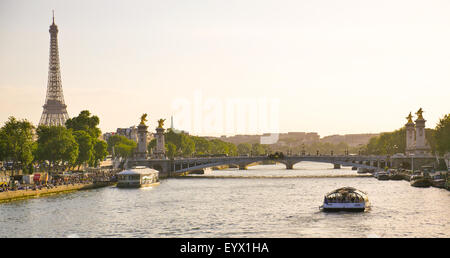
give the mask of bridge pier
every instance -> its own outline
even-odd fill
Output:
[[[248,164],[239,164],[239,170],[247,170],[247,168]]]
[[[287,163],[286,165],[286,169],[293,169],[293,164],[291,163]]]

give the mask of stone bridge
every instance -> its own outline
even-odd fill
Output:
[[[243,156],[221,157],[186,158],[175,158],[174,160],[164,159],[137,159],[128,161],[125,168],[130,168],[134,166],[147,166],[160,171],[162,177],[177,175],[191,171],[212,167],[227,165],[234,165],[239,167],[239,169],[246,169],[248,165],[258,162],[269,161],[271,160],[276,162],[285,164],[287,169],[293,169],[294,164],[305,161],[328,163],[334,164],[335,169],[341,166],[347,166],[369,168],[367,169],[381,170],[386,167],[401,167],[404,162],[408,162],[412,159],[408,157],[370,156],[342,155],[319,155],[317,156],[307,155],[301,156],[287,156],[277,159],[272,159],[267,156]],[[427,164],[434,161],[434,157],[416,157],[414,162],[417,169],[420,165]]]

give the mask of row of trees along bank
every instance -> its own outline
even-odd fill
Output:
[[[187,134],[183,133],[175,133],[170,127],[164,134],[165,147],[167,156],[170,158],[182,156],[183,157],[189,157],[193,155],[199,156],[202,155],[210,155],[225,154],[231,156],[237,155],[237,147],[232,143],[225,142],[221,140],[217,139],[209,140],[205,138],[197,136],[191,136]],[[156,146],[156,139],[152,139],[148,145],[148,150],[151,154]]]
[[[372,155],[392,155],[396,153],[404,153],[406,148],[406,130],[405,127],[391,132],[383,133],[376,137],[371,138],[368,144],[362,148],[362,153]],[[425,136],[431,148],[432,153],[443,155],[450,152],[450,114],[446,114],[443,118],[441,118],[434,129],[426,128],[425,131]]]
[[[238,144],[237,149],[239,155],[261,155],[272,154],[276,152],[281,152],[288,155],[329,155],[332,153],[335,155],[344,155],[350,153],[358,153],[359,149],[357,146],[350,146],[346,143],[342,142],[335,144],[328,142],[311,142],[313,143],[295,144],[291,145],[288,143],[280,146],[280,144],[276,145],[270,145],[255,143],[242,143]]]
[[[33,124],[26,120],[18,120],[14,117],[10,117],[3,127],[0,128],[0,160],[4,162],[12,162],[12,167],[13,171],[23,170],[24,173],[33,173],[35,165],[43,166],[45,171],[53,171],[62,168],[72,168],[89,165],[95,167],[107,156],[107,143],[99,139],[101,132],[98,127],[99,119],[97,116],[91,115],[89,111],[81,111],[79,115],[66,121],[66,127],[62,126],[45,126],[41,125],[36,128]]]

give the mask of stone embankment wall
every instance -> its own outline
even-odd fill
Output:
[[[8,201],[18,199],[41,196],[50,194],[66,192],[80,190],[90,189],[107,186],[103,184],[97,184],[91,183],[89,184],[75,184],[55,186],[55,187],[49,189],[45,188],[38,190],[18,190],[14,191],[0,192],[0,202]]]

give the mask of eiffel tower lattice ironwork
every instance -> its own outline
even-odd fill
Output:
[[[65,121],[69,118],[64,100],[61,79],[59,59],[58,45],[57,38],[58,30],[57,26],[54,21],[54,14],[53,17],[53,22],[51,25],[49,30],[50,34],[50,49],[49,64],[48,81],[46,99],[45,103],[43,107],[43,112],[40,120],[39,125],[44,125],[51,126],[60,125],[65,126]]]

